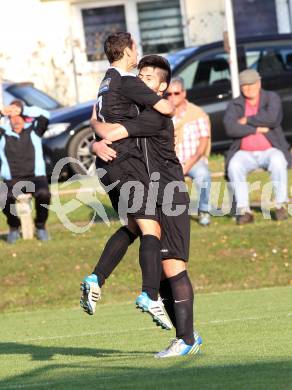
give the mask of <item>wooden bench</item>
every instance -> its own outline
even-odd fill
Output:
[[[22,194],[17,197],[16,202],[16,210],[17,214],[20,219],[21,223],[21,227],[22,235],[23,239],[26,240],[33,239],[34,235],[34,225],[32,215],[32,195],[30,194]]]

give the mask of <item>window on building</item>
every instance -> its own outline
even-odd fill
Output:
[[[143,51],[143,54],[156,53],[165,53],[177,49],[184,48],[184,38],[182,24],[182,19],[180,5],[180,0],[171,0],[163,1],[159,1],[141,2],[137,4],[140,32]]]
[[[119,31],[127,31],[125,16],[125,10],[123,5],[120,6],[115,6],[84,9],[82,11],[82,17],[85,35],[86,51],[88,61],[94,61],[106,59],[104,52],[103,44],[107,36],[111,33]]]

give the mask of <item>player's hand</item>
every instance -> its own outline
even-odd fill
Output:
[[[268,127],[257,127],[257,131],[255,132],[264,134],[267,133],[270,129]]]
[[[182,165],[183,171],[184,176],[186,176],[188,172],[189,172],[193,165],[190,160],[188,160]]]
[[[112,144],[112,142],[108,140],[104,139],[104,140],[94,142],[91,147],[92,153],[97,156],[102,160],[106,162],[111,161],[115,158],[116,158],[116,151],[108,146],[108,145]]]
[[[243,117],[239,119],[238,122],[238,123],[242,125],[246,125],[247,123],[247,117]]]
[[[184,165],[182,166],[183,170],[183,175],[186,176],[188,172],[188,168]]]
[[[7,107],[2,107],[1,112],[1,114],[5,116],[9,116],[11,111],[11,110],[10,106],[5,106]]]
[[[20,115],[22,110],[21,109],[19,106],[13,104],[2,108],[1,111],[1,113],[5,116],[15,116]]]

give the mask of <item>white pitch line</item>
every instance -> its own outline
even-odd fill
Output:
[[[48,382],[30,383],[24,384],[6,385],[4,389],[15,389],[30,388],[37,387],[41,388],[49,386],[53,386],[56,385],[66,384],[70,389],[70,384],[75,384],[81,382],[80,380],[73,380],[69,381],[54,381]],[[99,377],[99,380],[107,381],[117,376],[113,375],[105,375]],[[134,375],[131,373],[119,373],[119,378],[124,378],[131,377]],[[172,372],[182,372],[186,369],[181,367],[177,367],[175,368],[171,368]]]
[[[106,331],[90,332],[77,334],[65,335],[42,337],[22,339],[14,340],[1,340],[1,342],[13,343],[28,342],[40,341],[53,340],[65,339],[70,338],[75,338],[91,336],[96,336],[118,334],[122,334],[129,333],[130,329],[125,330],[113,331]],[[263,320],[269,320],[271,319],[276,320],[282,317],[288,317],[292,316],[292,313],[288,313],[281,316],[271,316],[253,317],[235,318],[231,319],[213,320],[206,322],[202,321],[199,325],[219,325],[227,323],[238,322],[256,321]],[[155,328],[148,326],[150,327],[137,328],[131,330],[137,332],[147,331],[155,329]]]
[[[222,324],[232,322],[239,322],[250,321],[267,320],[272,319],[276,320],[279,318],[292,316],[292,313],[286,313],[281,315],[275,316],[270,316],[252,317],[234,318],[232,319],[212,320],[208,322],[200,322],[201,325],[206,325],[211,324],[209,325],[218,324]]]
[[[6,384],[5,389],[14,389],[31,388],[36,387],[51,386],[57,384],[59,385],[63,383],[61,382],[48,382],[44,383],[42,382],[40,383],[31,383],[27,384],[11,385],[7,385]],[[0,388],[1,390],[1,386]]]
[[[91,336],[106,335],[119,334],[123,334],[128,333],[131,329],[127,329],[127,330],[114,331],[110,331],[102,332],[104,331],[83,333],[71,335],[63,335],[44,337],[41,336],[36,338],[32,338],[15,340],[11,340],[5,341],[6,340],[1,340],[1,342],[14,343],[30,341],[37,341],[54,340],[70,338],[84,337]],[[133,329],[131,330],[134,331],[145,331],[150,330],[156,328],[150,327],[144,328],[137,328]]]

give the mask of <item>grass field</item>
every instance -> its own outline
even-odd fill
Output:
[[[191,243],[189,271],[197,292],[206,292],[292,285],[291,267],[292,241],[292,218],[281,223],[263,220],[261,214],[257,213],[255,224],[241,228],[228,218],[214,218],[210,227],[206,229],[199,227],[196,222],[192,221]],[[118,228],[119,222],[113,221],[110,227],[98,223],[85,233],[78,235],[67,230],[59,224],[48,225],[53,238],[50,242],[42,243],[35,240],[29,241],[20,241],[13,247],[0,240],[1,263],[0,310],[30,310],[55,306],[72,307],[78,298],[78,286],[81,279],[92,270],[105,243],[108,236]],[[138,242],[131,246],[125,259],[109,279],[104,288],[105,303],[134,300],[138,294],[141,279],[138,261]],[[89,214],[89,210],[83,210],[83,218]]]
[[[108,237],[120,226],[106,196],[98,195],[112,221],[109,227],[98,220],[90,229],[80,235],[65,229],[55,213],[51,211],[48,226],[52,240],[46,243],[35,241],[20,241],[12,247],[6,244],[6,221],[0,214],[0,297],[0,389],[78,389],[82,387],[89,389],[193,389],[292,390],[292,286],[291,260],[292,248],[292,218],[282,222],[265,220],[259,211],[255,211],[256,223],[239,228],[228,216],[213,218],[210,228],[202,228],[192,219],[189,273],[196,290],[196,325],[204,340],[202,354],[197,357],[157,361],[152,355],[166,346],[174,333],[154,329],[150,319],[135,310],[133,303],[139,291],[141,280],[137,256],[138,242],[130,248],[125,259],[104,286],[102,299],[95,317],[89,317],[78,308],[80,280],[91,271]],[[88,223],[92,216],[90,201],[67,215],[77,227]],[[222,158],[214,157],[211,161],[211,167],[214,172],[222,169]],[[75,183],[58,185],[63,190],[76,190],[85,186]],[[250,179],[266,183],[269,175],[256,172]],[[61,202],[65,204],[76,198],[76,193],[61,196]],[[254,201],[261,199],[258,189],[251,195]],[[216,180],[224,186],[222,177]]]
[[[78,389],[82,388],[91,389],[189,389],[260,390],[291,390],[292,378],[292,341],[291,336],[292,322],[291,287],[276,288],[205,294],[197,296],[197,326],[203,336],[204,344],[200,356],[166,360],[153,359],[153,353],[165,347],[173,333],[154,328],[149,317],[136,311],[133,304],[103,304],[98,307],[96,316],[90,317],[78,309],[56,309],[28,312],[3,314],[0,319],[1,335],[0,351],[1,355],[1,389]]]

